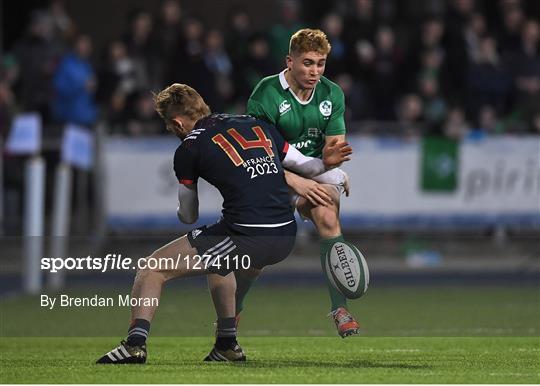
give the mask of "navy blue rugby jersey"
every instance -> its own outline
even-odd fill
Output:
[[[228,221],[239,224],[278,224],[288,222],[294,219],[293,210],[289,202],[288,190],[281,162],[288,151],[288,144],[274,127],[264,121],[245,115],[213,114],[198,121],[193,130],[176,150],[174,158],[174,170],[179,182],[187,185],[197,183],[198,178],[202,178],[217,188],[223,197],[223,217]]]

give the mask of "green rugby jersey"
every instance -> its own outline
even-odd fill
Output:
[[[287,141],[305,155],[321,158],[326,136],[345,134],[344,109],[345,109],[344,94],[339,86],[323,76],[313,91],[310,99],[304,102],[299,100],[290,88],[285,78],[285,70],[278,74],[264,78],[258,83],[248,101],[247,108],[247,114],[271,123],[276,126]]]

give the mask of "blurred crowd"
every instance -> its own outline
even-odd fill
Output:
[[[120,36],[111,36],[103,52],[94,52],[92,31],[83,34],[61,0],[52,0],[47,8],[34,10],[29,20],[27,31],[2,58],[0,65],[0,127],[4,136],[14,115],[24,111],[39,111],[46,124],[72,122],[91,127],[101,120],[105,121],[111,133],[134,136],[164,133],[163,126],[153,110],[152,93],[173,82],[187,83],[198,89],[214,111],[244,112],[246,102],[253,88],[261,78],[282,71],[290,35],[302,27],[321,28],[327,34],[332,46],[325,75],[340,85],[346,96],[346,117],[351,131],[376,130],[392,127],[405,135],[442,134],[455,139],[505,133],[540,134],[540,30],[538,17],[528,9],[535,0],[427,0],[423,2],[392,0],[329,0],[324,7],[312,7],[309,1],[282,0],[275,3],[280,7],[278,19],[268,28],[261,30],[253,23],[252,16],[240,5],[230,7],[223,29],[219,29],[185,10],[185,0],[163,0],[156,15],[145,9],[136,9],[126,16],[124,33]],[[375,125],[366,122],[384,122]]]

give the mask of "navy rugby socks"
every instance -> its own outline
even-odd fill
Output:
[[[225,351],[233,347],[236,343],[236,322],[234,317],[230,318],[218,318],[217,325],[217,334],[215,346],[219,350]]]
[[[130,346],[141,346],[145,344],[150,330],[150,321],[143,319],[134,319],[131,324],[128,330],[127,344]]]

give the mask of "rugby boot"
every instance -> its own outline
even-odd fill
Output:
[[[359,324],[349,312],[348,310],[343,307],[340,307],[330,313],[329,316],[331,315],[335,323],[338,334],[343,338],[353,335],[359,334],[360,326]]]
[[[122,340],[120,345],[112,350],[96,361],[96,364],[144,364],[147,358],[147,354],[146,345],[138,346],[132,346],[128,345],[126,341]]]
[[[235,343],[232,347],[226,350],[220,350],[214,346],[210,353],[204,358],[204,361],[211,362],[209,361],[226,362],[246,361],[246,356],[239,344]]]

